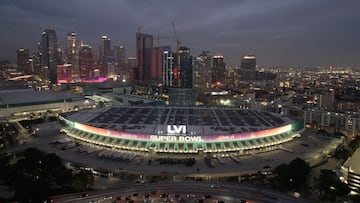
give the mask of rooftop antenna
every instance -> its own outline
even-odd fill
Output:
[[[138,33],[141,33],[141,31],[143,27],[143,25],[142,25],[138,27]]]

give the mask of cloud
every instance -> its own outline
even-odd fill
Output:
[[[274,0],[270,1],[254,0],[228,0],[224,1],[214,0],[175,0],[171,1],[161,0],[148,1],[144,0],[63,0],[59,1],[37,0],[0,0],[0,22],[4,29],[0,33],[0,43],[3,47],[0,51],[0,58],[9,57],[13,59],[17,48],[22,47],[35,50],[36,44],[41,38],[41,32],[48,27],[56,30],[60,46],[63,47],[66,33],[76,31],[81,39],[87,44],[96,47],[100,44],[100,37],[105,34],[111,37],[113,45],[126,45],[128,56],[134,56],[135,32],[142,25],[142,31],[154,35],[155,40],[159,35],[161,45],[175,45],[174,35],[171,22],[175,22],[177,31],[183,45],[190,47],[193,55],[197,55],[201,50],[210,50],[223,53],[228,63],[239,64],[239,56],[251,52],[258,55],[258,62],[265,65],[278,64],[289,65],[293,64],[306,65],[332,64],[336,55],[338,64],[359,64],[358,53],[360,28],[358,25],[360,1],[350,0],[345,2],[322,0],[313,1],[293,0]]]

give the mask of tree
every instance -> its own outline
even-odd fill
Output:
[[[296,158],[288,164],[282,164],[276,167],[274,171],[276,175],[274,181],[278,188],[283,191],[296,190],[298,190],[302,188],[306,185],[306,180],[309,173],[311,169],[308,163],[303,160],[299,158]]]
[[[287,191],[289,189],[290,181],[290,175],[288,173],[288,165],[286,164],[281,164],[275,168],[274,172],[277,176],[274,179],[274,181],[278,188],[283,191]]]
[[[18,202],[42,202],[47,199],[47,198],[51,193],[51,185],[50,181],[44,178],[36,178],[28,176],[25,176],[20,178],[20,176],[15,186],[15,197]]]
[[[91,172],[87,171],[82,171],[74,175],[73,180],[73,187],[75,191],[82,191],[90,189],[93,186],[94,182],[94,178]]]
[[[47,199],[51,195],[60,194],[64,192],[72,192],[86,190],[90,189],[94,181],[93,177],[91,173],[83,172],[73,175],[71,170],[66,168],[61,159],[55,154],[45,154],[38,150],[30,147],[23,152],[24,158],[20,159],[14,166],[15,172],[13,184],[16,191],[15,196],[16,200],[20,202],[42,202]]]
[[[72,169],[68,169],[63,165],[61,165],[54,169],[52,175],[53,173],[54,180],[56,184],[62,187],[71,187],[73,179]]]
[[[292,174],[290,174],[290,178],[292,178],[293,187],[294,189],[298,189],[304,185],[305,185],[307,177],[310,172],[311,169],[308,163],[303,160],[299,158],[297,158],[290,162],[289,167],[290,171],[288,171]]]
[[[350,191],[350,190],[346,184],[340,181],[335,172],[334,172],[330,170],[324,170],[324,169],[320,171],[320,175],[318,178],[316,187],[319,189],[320,193],[320,198],[323,199],[328,199],[332,201],[335,201],[337,196],[343,196],[347,195]]]

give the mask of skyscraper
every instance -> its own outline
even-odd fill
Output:
[[[107,36],[102,36],[102,41],[103,53],[102,51],[103,55],[103,59],[105,59],[106,61],[107,58],[112,56],[111,43],[111,39]]]
[[[29,55],[29,50],[20,48],[20,49],[17,50],[17,64],[19,71],[23,72],[23,74],[30,74],[33,72],[30,70]]]
[[[137,63],[136,61],[137,61],[135,57],[129,57],[127,60],[127,67],[130,69],[136,67]]]
[[[65,59],[66,63],[72,64],[72,69],[73,67],[72,74],[73,80],[77,80],[77,79],[79,76],[79,71],[80,73],[79,66],[79,52],[81,44],[81,41],[77,39],[75,31],[67,34],[66,38],[65,55]]]
[[[251,81],[255,80],[256,74],[256,56],[254,55],[244,55],[241,59],[240,74],[239,74],[241,79],[245,81]]]
[[[134,79],[140,81],[146,81],[150,79],[151,58],[151,51],[153,47],[153,36],[151,35],[138,32],[137,34],[136,32],[136,50],[137,68],[136,66],[137,71],[134,71],[135,75],[134,74]]]
[[[163,53],[163,58],[162,56],[163,61],[162,76],[163,85],[169,87],[171,87],[175,85],[174,82],[174,74],[173,69],[175,61],[173,53],[169,50],[165,50]]]
[[[61,65],[57,65],[57,82],[60,83],[68,83],[72,81],[72,70],[73,72],[72,64],[63,64]]]
[[[174,64],[177,64],[172,67],[173,73],[173,83],[174,85],[170,88],[168,88],[169,102],[170,105],[195,105],[196,101],[196,94],[193,88],[193,70],[192,57],[190,54],[190,49],[186,47],[179,47],[175,57]]]
[[[41,51],[42,55],[41,55],[43,79],[51,84],[56,84],[57,82],[57,67],[58,57],[57,59],[58,54],[57,43],[57,39],[55,31],[50,29],[46,29],[42,34]]]
[[[170,49],[170,47],[164,46],[162,47],[154,47],[151,52],[151,62],[150,73],[150,77],[149,79],[153,81],[162,81],[163,73],[163,65],[164,61],[163,59],[164,55],[164,51],[169,51]]]
[[[196,59],[194,63],[194,86],[200,87],[201,86],[208,86],[211,81],[212,61],[212,53],[209,51],[202,51],[201,53]]]
[[[180,47],[178,51],[178,55],[180,62],[180,70],[174,70],[174,73],[175,75],[177,71],[179,81],[180,79],[179,87],[184,88],[191,88],[193,87],[192,83],[193,77],[193,72],[192,57],[190,54],[190,49],[187,47]]]
[[[87,45],[82,45],[79,52],[79,61],[80,71],[80,75],[79,75],[81,80],[88,79],[92,77],[93,77],[92,74],[93,56],[91,47]]]
[[[211,80],[213,84],[220,83],[224,83],[225,77],[225,64],[223,55],[219,54],[215,54],[213,58],[213,64],[211,74]]]
[[[126,50],[124,46],[114,46],[114,57],[116,64],[117,62],[118,67],[122,67],[121,68],[125,67],[126,63]]]
[[[44,74],[42,74],[43,68],[42,70],[42,65],[41,58],[42,60],[41,53],[42,50],[41,43],[38,43],[37,51],[32,54],[32,58],[31,65],[33,71],[32,75],[33,74],[37,76],[40,77]]]
[[[114,57],[111,48],[111,39],[107,36],[102,36],[102,44],[100,47],[100,57],[101,63],[100,61],[101,69],[101,76],[106,78],[110,76],[112,71],[108,71],[110,66],[112,70],[114,66]]]

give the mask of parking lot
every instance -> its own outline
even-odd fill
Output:
[[[56,122],[46,122],[48,123],[37,124],[38,131],[36,137],[30,137],[26,139],[26,143],[18,147],[7,149],[7,151],[19,151],[28,147],[35,147],[47,152],[57,154],[74,167],[91,169],[102,172],[106,175],[111,175],[115,173],[125,173],[134,176],[139,176],[141,173],[145,182],[147,176],[159,175],[164,176],[171,176],[174,180],[184,176],[210,178],[237,175],[249,174],[266,169],[269,170],[283,163],[287,163],[297,157],[299,157],[307,161],[312,165],[316,164],[326,159],[328,155],[342,140],[319,136],[308,132],[304,135],[291,141],[281,145],[285,150],[276,149],[263,153],[255,153],[247,155],[233,157],[231,153],[218,153],[211,156],[207,154],[190,154],[180,156],[163,153],[153,154],[155,153],[138,152],[127,150],[120,151],[70,139],[64,134],[59,132],[60,124]],[[194,163],[190,166],[182,163],[181,159],[187,159],[194,158]],[[172,160],[167,162],[160,162],[159,158],[164,160]],[[207,163],[205,158],[209,159],[211,166]]]

